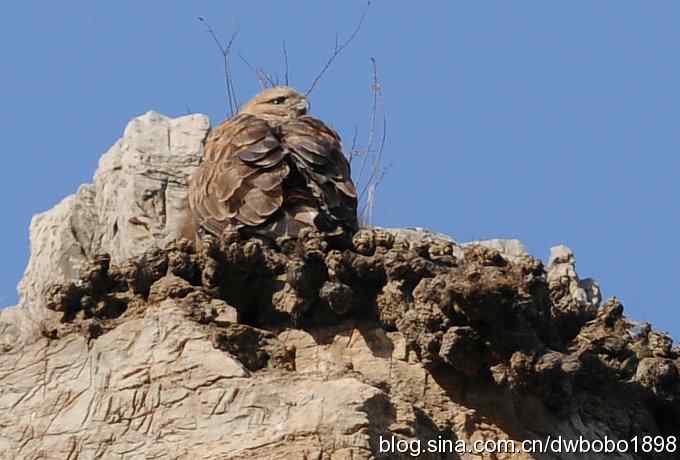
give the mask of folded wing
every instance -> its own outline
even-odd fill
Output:
[[[283,203],[283,182],[289,173],[289,166],[284,160],[286,153],[272,128],[263,120],[251,115],[238,115],[212,132],[206,143],[203,162],[192,179],[189,196],[190,205],[197,225],[215,235],[220,235],[227,227],[257,226],[262,224],[280,209]]]
[[[254,115],[240,114],[214,130],[206,141],[204,159],[192,180],[189,195],[190,204],[196,226],[218,237],[224,230],[251,227],[266,233],[295,235],[304,226],[312,225],[321,229],[341,227],[357,230],[357,193],[351,180],[349,163],[342,154],[340,140],[336,133],[317,119],[305,116],[274,126]]]
[[[282,125],[282,141],[292,158],[297,169],[305,179],[307,185],[317,201],[319,208],[323,212],[337,224],[343,225],[351,229],[356,230],[358,226],[356,214],[357,208],[357,194],[351,178],[349,162],[342,153],[340,139],[336,133],[319,120],[308,116],[304,116]]]

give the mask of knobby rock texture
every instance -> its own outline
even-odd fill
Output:
[[[304,230],[298,239],[259,240],[228,232],[198,247],[179,237],[187,178],[198,165],[209,124],[204,116],[170,119],[151,112],[131,122],[121,140],[102,158],[93,185],[86,185],[50,211],[35,218],[31,226],[32,255],[20,287],[21,305],[0,312],[0,459],[400,459],[414,456],[380,452],[379,438],[409,440],[543,439],[547,437],[630,439],[634,435],[677,436],[680,423],[680,351],[668,336],[626,318],[616,298],[603,303],[597,283],[577,277],[573,252],[563,246],[553,248],[548,266],[528,255],[518,241],[495,240],[463,244],[421,229],[365,229],[350,238]],[[586,459],[577,453],[421,453],[420,459]],[[677,454],[631,454],[591,454],[586,458],[677,459]]]

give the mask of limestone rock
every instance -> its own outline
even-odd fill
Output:
[[[468,243],[466,245],[472,245],[476,244],[496,250],[512,261],[517,260],[522,257],[529,255],[525,247],[519,240],[513,239],[492,239],[490,240],[485,240]]]
[[[42,339],[28,348],[4,354],[0,358],[2,364],[0,398],[0,458],[32,458],[65,459],[77,452],[79,458],[266,458],[303,458],[304,453],[333,448],[368,452],[370,448],[370,417],[366,405],[386,400],[384,393],[351,377],[323,380],[318,377],[304,377],[278,370],[251,375],[238,360],[211,345],[209,329],[186,320],[176,302],[169,300],[147,310],[143,318],[128,321],[92,342],[74,335],[55,341]],[[261,456],[252,457],[253,452],[261,452]]]
[[[132,256],[142,254],[152,246],[161,246],[178,235],[187,191],[187,180],[198,165],[202,156],[203,142],[209,129],[209,121],[204,115],[192,115],[171,119],[152,111],[129,122],[122,138],[102,157],[94,177],[94,183],[81,186],[77,193],[66,198],[52,209],[33,217],[30,228],[31,256],[18,289],[22,306],[12,313],[3,311],[0,317],[0,325],[12,314],[12,318],[21,317],[21,336],[32,339],[38,331],[40,321],[48,315],[41,303],[46,286],[60,280],[73,280],[80,276],[83,265],[97,254],[108,253],[114,262],[121,262]]]
[[[600,307],[601,295],[597,283],[577,277],[574,254],[565,246],[554,248],[547,269],[515,240],[492,240],[461,244],[448,237],[421,229],[365,229],[343,245],[325,235],[307,231],[299,241],[260,242],[226,234],[221,241],[207,241],[198,251],[188,240],[177,241],[188,177],[199,162],[209,122],[199,115],[170,119],[151,112],[131,122],[121,140],[102,158],[94,181],[46,213],[36,216],[31,225],[32,255],[20,287],[21,305],[0,312],[0,459],[341,459],[414,458],[407,453],[381,452],[381,438],[424,443],[429,440],[530,439],[546,438],[627,439],[631,433],[670,436],[680,424],[680,351],[668,336],[628,320],[616,298]],[[421,453],[423,459],[543,459],[538,454]],[[572,459],[582,457],[556,453],[549,458]],[[659,460],[675,458],[673,453],[656,455]],[[618,458],[643,459],[643,455],[627,454]]]
[[[564,332],[565,336],[573,336],[577,331],[570,325],[580,325],[594,318],[597,310],[602,300],[601,293],[599,286],[594,280],[590,279],[581,280],[576,273],[575,257],[572,251],[564,245],[552,247],[548,265],[547,280],[552,292],[555,313],[560,321],[564,319],[565,328]]]

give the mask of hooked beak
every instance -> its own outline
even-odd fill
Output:
[[[303,99],[295,105],[295,109],[299,116],[301,116],[305,115],[309,112],[310,108],[310,105],[307,99]]]

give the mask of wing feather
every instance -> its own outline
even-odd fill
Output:
[[[306,116],[274,125],[252,114],[239,114],[221,125],[211,133],[205,145],[204,160],[191,181],[189,200],[196,225],[217,236],[225,230],[246,227],[296,234],[302,226],[315,225],[321,221],[342,225],[351,229],[357,229],[357,193],[351,179],[350,165],[343,154],[339,136],[320,120]]]
[[[189,193],[189,200],[197,225],[214,234],[218,235],[228,228],[260,225],[281,208],[283,201],[283,184],[290,170],[284,159],[287,153],[282,147],[275,130],[267,122],[252,115],[237,115],[213,131],[206,142],[204,160],[193,177]]]
[[[308,116],[304,116],[281,126],[283,146],[291,152],[291,158],[305,179],[310,190],[318,202],[320,208],[324,210],[335,220],[352,228],[357,228],[358,224],[356,215],[357,201],[357,193],[351,178],[350,166],[342,151],[340,138],[334,131],[318,119]]]
[[[238,155],[241,160],[245,162],[256,162],[260,161],[279,148],[280,144],[278,140],[271,135],[268,135],[261,139],[256,143],[244,146],[238,151]]]

